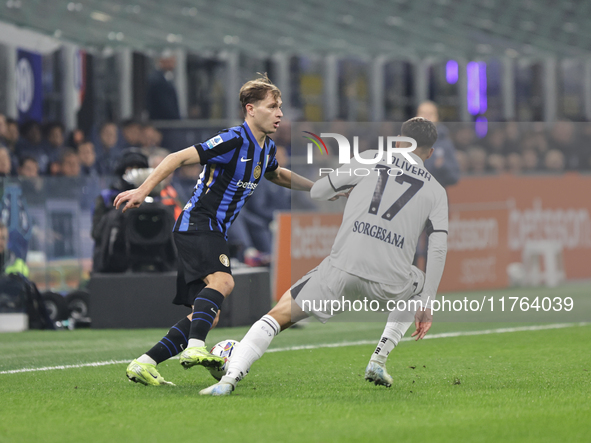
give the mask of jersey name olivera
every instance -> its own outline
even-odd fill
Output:
[[[335,240],[331,254],[332,262],[335,267],[364,278],[402,288],[408,284],[412,264],[419,236],[429,221],[435,230],[447,230],[447,198],[444,190],[426,169],[419,157],[412,155],[418,164],[413,166],[401,156],[395,156],[391,164],[387,164],[385,160],[373,165],[362,165],[352,160],[351,165],[346,165],[331,173],[329,177],[333,187],[337,189],[355,186],[349,197],[343,217],[343,222]],[[378,151],[367,151],[361,155],[366,158],[372,158]],[[397,169],[402,169],[403,175],[397,175]]]

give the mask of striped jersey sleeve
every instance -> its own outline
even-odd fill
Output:
[[[264,172],[265,174],[271,172],[275,171],[279,166],[279,165],[276,159],[276,152],[277,150],[275,144],[273,143],[270,150],[269,157],[266,163],[266,167]]]
[[[205,142],[194,145],[199,155],[201,164],[204,165],[212,163],[215,164],[227,164],[232,160],[235,149],[240,148],[243,143],[243,139],[239,133],[231,130],[227,130],[220,133]]]
[[[428,235],[434,232],[441,232],[448,233],[448,206],[447,195],[443,187],[439,186],[435,195],[435,202],[430,211],[426,227]]]

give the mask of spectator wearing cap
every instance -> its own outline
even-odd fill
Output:
[[[133,169],[141,169],[148,168],[148,158],[135,147],[124,150],[115,169],[115,176],[109,188],[102,190],[96,200],[95,209],[93,216],[93,237],[100,234],[100,231],[96,233],[95,228],[99,223],[100,219],[108,212],[113,209],[113,202],[115,198],[119,193],[133,188],[135,186],[128,182],[123,178],[125,174]]]
[[[131,189],[135,187],[132,183],[127,182],[124,178],[125,174],[135,169],[143,169],[148,168],[148,159],[138,148],[128,148],[122,152],[121,157],[115,169],[115,176],[109,188],[102,190],[96,200],[93,215],[91,234],[95,242],[95,257],[98,252],[102,241],[101,234],[105,222],[110,211],[114,211],[113,203],[116,196],[121,192]]]

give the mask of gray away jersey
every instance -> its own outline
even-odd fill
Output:
[[[408,282],[419,237],[425,227],[429,232],[448,232],[448,212],[447,195],[444,189],[427,170],[419,157],[410,153],[418,165],[411,165],[401,154],[395,154],[392,163],[388,164],[385,159],[373,165],[361,164],[354,159],[331,173],[327,178],[334,192],[345,192],[354,186],[346,205],[341,225],[331,251],[331,261],[333,266],[354,275],[402,289]],[[362,152],[361,157],[365,159],[376,158],[377,150]],[[404,172],[397,177],[398,169]]]

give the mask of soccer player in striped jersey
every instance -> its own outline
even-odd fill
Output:
[[[240,100],[245,119],[243,124],[223,131],[206,141],[167,156],[139,188],[123,192],[116,197],[114,204],[118,208],[123,205],[123,211],[139,207],[155,186],[179,167],[200,162],[204,167],[192,196],[175,223],[173,235],[178,251],[178,272],[175,304],[192,306],[192,314],[181,320],[169,330],[166,336],[147,352],[131,362],[127,369],[127,377],[133,381],[148,385],[172,384],[163,379],[156,369],[157,364],[181,352],[180,363],[186,369],[196,365],[220,367],[224,360],[209,353],[204,344],[209,330],[216,324],[223,301],[232,291],[234,286],[231,270],[227,240],[227,231],[263,177],[278,185],[296,190],[309,191],[314,183],[282,167],[276,161],[276,147],[269,135],[276,132],[282,118],[280,90],[265,76],[245,83],[240,90]]]
[[[414,320],[416,329],[412,336],[422,340],[432,324],[432,306],[443,271],[447,249],[448,211],[446,191],[426,169],[423,162],[432,155],[437,133],[434,124],[420,116],[406,121],[402,126],[402,135],[413,138],[418,145],[411,155],[414,164],[401,154],[395,154],[391,162],[386,159],[378,159],[376,150],[365,151],[361,155],[366,162],[352,160],[315,183],[310,193],[315,200],[328,200],[344,192],[350,192],[340,228],[328,257],[291,287],[272,310],[253,325],[234,351],[226,374],[220,382],[200,391],[201,395],[229,395],[241,379],[247,374],[252,363],[261,357],[278,333],[310,315],[324,323],[336,314],[351,309],[352,302],[363,298],[384,303],[386,307],[392,302],[404,301],[407,310],[392,310],[379,343],[366,369],[365,378],[377,385],[392,386],[393,380],[384,366],[388,355],[404,335]],[[430,236],[426,274],[412,265],[418,239],[425,227]],[[369,169],[375,172],[368,175],[361,171]]]

